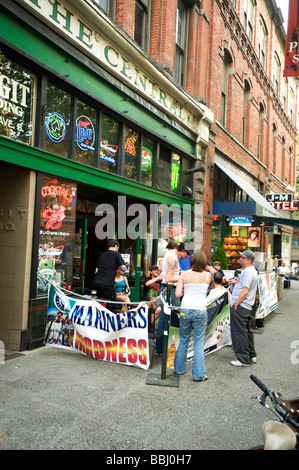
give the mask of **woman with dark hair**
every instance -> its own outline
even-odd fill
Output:
[[[207,322],[207,311],[206,306],[207,302],[206,298],[209,285],[212,279],[211,274],[205,270],[207,262],[206,257],[203,252],[196,252],[190,260],[190,270],[181,273],[175,292],[176,297],[182,297],[180,312],[180,341],[174,362],[175,374],[180,375],[186,373],[186,365],[188,345],[192,329],[194,334],[194,352],[192,370],[192,376],[194,381],[203,381],[208,379],[204,364],[204,341]]]

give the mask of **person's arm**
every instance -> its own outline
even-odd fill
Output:
[[[237,308],[246,297],[249,291],[249,288],[245,286],[242,289],[242,290],[234,304],[235,309]]]
[[[157,277],[150,279],[145,283],[145,286],[149,287],[150,286],[156,282],[162,280],[163,278],[163,274],[159,274]]]
[[[175,296],[178,297],[182,297],[184,292],[184,274],[181,274],[179,277],[175,292]]]
[[[125,282],[128,290],[127,295],[129,296],[131,292],[130,289],[127,277],[125,276],[124,275]]]

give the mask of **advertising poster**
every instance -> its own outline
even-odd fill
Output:
[[[45,335],[45,344],[77,351],[94,359],[112,362],[125,365],[138,367],[147,370],[149,366],[148,323],[148,308],[146,304],[139,304],[136,308],[123,313],[114,314],[95,300],[90,299],[70,297],[65,295],[62,291],[52,284],[50,284],[48,296],[48,304],[47,323]]]
[[[277,288],[277,284],[275,278],[275,272],[270,272],[272,273],[260,274],[258,277],[259,304],[258,312],[256,314],[256,318],[264,318],[274,310],[276,309],[278,305]]]

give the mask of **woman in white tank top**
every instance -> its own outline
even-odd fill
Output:
[[[192,376],[194,381],[203,381],[208,379],[204,364],[204,342],[207,319],[206,301],[207,292],[211,279],[211,274],[205,271],[207,260],[203,252],[196,252],[190,261],[190,270],[182,272],[178,281],[175,293],[176,297],[182,297],[180,312],[180,342],[176,353],[174,365],[174,373],[177,375],[185,374],[186,370],[187,351],[192,329],[194,334],[194,352],[192,368]]]

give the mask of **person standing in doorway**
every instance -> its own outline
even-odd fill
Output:
[[[236,360],[231,361],[231,365],[236,366],[248,366],[252,363],[256,363],[256,353],[254,345],[254,340],[252,326],[253,319],[252,314],[252,309],[254,305],[256,297],[258,277],[257,272],[253,264],[255,257],[254,253],[250,250],[246,250],[240,253],[240,257],[239,261],[243,269],[239,278],[235,283],[232,293],[231,300],[231,309],[230,314],[232,343],[233,349],[236,356]]]
[[[115,278],[117,270],[120,266],[126,269],[125,263],[122,257],[118,252],[119,248],[119,242],[116,240],[110,240],[108,243],[108,250],[100,256],[97,263],[94,281],[93,288],[97,290],[97,296],[99,299],[115,301],[116,300],[115,285]],[[115,311],[115,305],[110,304],[108,308],[112,311]]]

